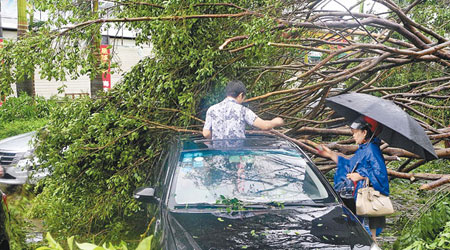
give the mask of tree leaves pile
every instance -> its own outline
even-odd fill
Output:
[[[446,188],[443,188],[431,197],[421,208],[421,212],[415,214],[408,219],[410,223],[405,225],[401,233],[401,235],[394,244],[393,249],[447,249],[450,245],[449,235],[450,229],[450,212],[448,208],[450,204],[450,189]]]

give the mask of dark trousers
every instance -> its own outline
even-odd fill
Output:
[[[354,198],[348,199],[342,198],[342,199],[344,203],[347,207],[348,208],[356,215],[356,203]]]
[[[383,228],[385,228],[386,221],[386,217],[384,216],[380,216],[382,217],[369,217],[369,225],[370,229]],[[352,198],[350,199],[341,198],[346,206],[356,215],[356,204],[355,199]]]

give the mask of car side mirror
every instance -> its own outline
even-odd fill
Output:
[[[160,199],[155,196],[155,189],[151,187],[140,187],[135,190],[132,197],[139,201],[153,203],[159,203]]]

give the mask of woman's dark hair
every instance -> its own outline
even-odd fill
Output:
[[[367,131],[367,133],[365,137],[366,140],[370,140],[372,138],[373,134],[373,133],[370,128],[369,125],[367,125],[365,126],[361,129]]]
[[[226,95],[229,96],[236,98],[239,94],[243,93],[244,97],[246,94],[246,88],[244,84],[241,81],[237,80],[233,80],[228,83],[226,87]]]
[[[370,140],[373,136],[373,134],[375,131],[378,135],[379,131],[376,129],[379,127],[377,122],[372,119],[367,117],[361,116],[359,117],[349,126],[353,129],[357,129],[367,131],[367,133],[365,137],[366,140]],[[369,121],[373,122],[371,123],[367,122]]]

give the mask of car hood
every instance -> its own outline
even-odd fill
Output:
[[[270,209],[234,212],[230,213],[214,210],[171,210],[168,215],[168,222],[177,246],[198,249],[232,249],[236,248],[267,249],[370,249],[371,242],[370,238],[351,212],[346,208],[340,205],[335,205],[324,207],[290,207],[282,209]]]
[[[34,131],[32,132],[26,133],[11,137],[5,138],[7,139],[0,140],[0,151],[17,152],[24,152],[31,151],[33,146],[29,143],[32,138],[36,132]]]

